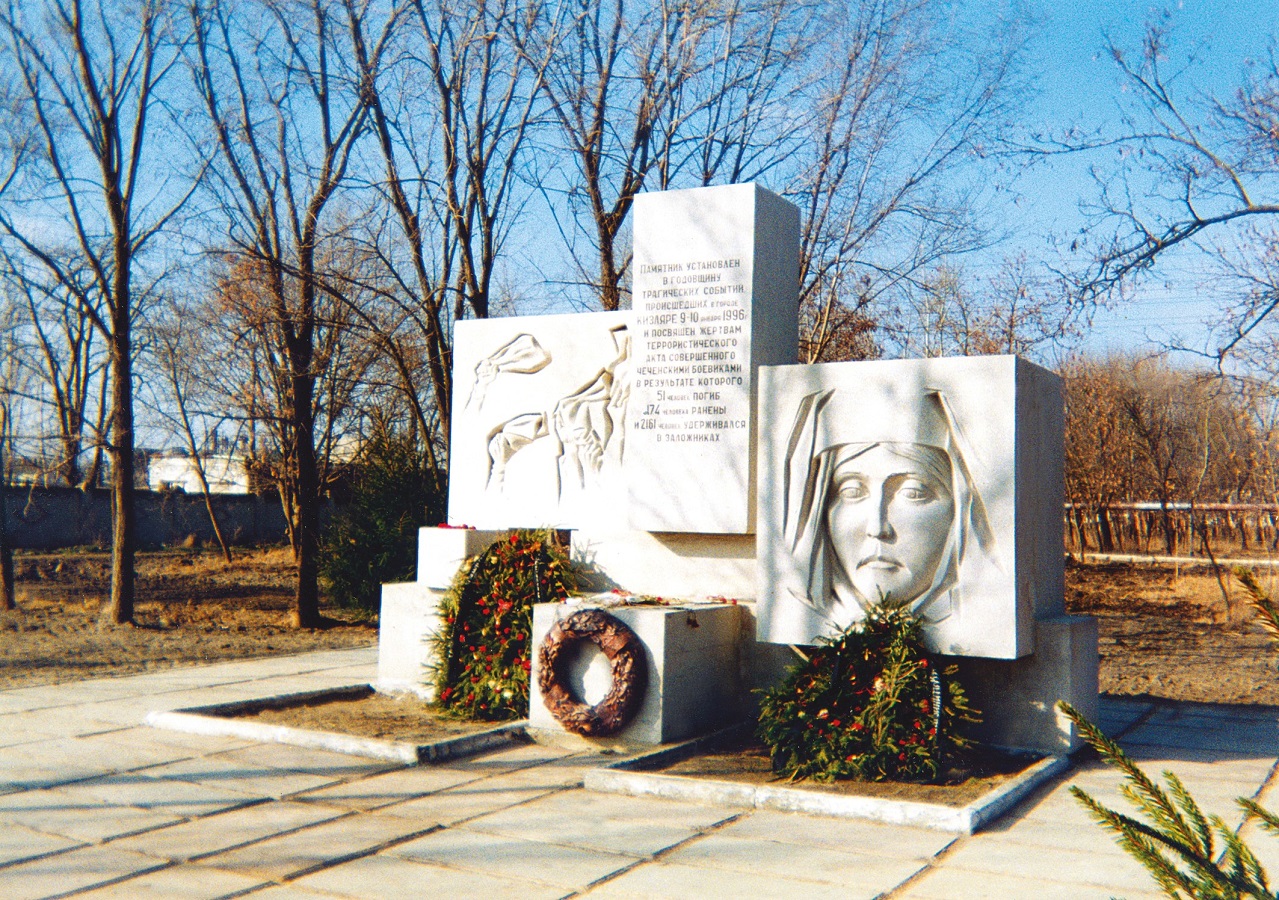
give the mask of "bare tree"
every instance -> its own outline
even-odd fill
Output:
[[[1196,62],[1193,51],[1178,59],[1171,16],[1166,12],[1146,29],[1141,48],[1135,54],[1113,44],[1108,49],[1125,82],[1119,124],[1084,137],[1073,131],[1043,142],[1038,149],[1049,154],[1086,152],[1095,157],[1096,196],[1082,205],[1091,222],[1087,233],[1071,241],[1071,250],[1089,255],[1089,262],[1068,274],[1081,301],[1102,304],[1115,299],[1168,256],[1177,253],[1201,254],[1200,263],[1217,270],[1206,289],[1217,288],[1222,310],[1210,345],[1190,348],[1221,361],[1265,342],[1266,326],[1279,303],[1279,198],[1274,181],[1279,169],[1279,61],[1273,41],[1269,55],[1250,67],[1236,90],[1220,96],[1195,84]]]
[[[205,455],[210,448],[209,432],[197,437],[198,425],[214,418],[211,434],[216,435],[217,425],[227,417],[211,415],[208,409],[199,408],[200,394],[208,398],[210,385],[199,367],[214,352],[208,342],[223,337],[201,327],[201,319],[194,310],[170,307],[162,321],[152,323],[148,329],[150,351],[161,385],[152,389],[157,401],[153,405],[156,412],[183,440],[187,454],[195,471],[211,526],[226,563],[231,565],[233,558],[213,502],[205,464]]]
[[[625,0],[572,0],[563,4],[537,3],[533,28],[520,42],[530,59],[548,59],[541,87],[558,128],[559,143],[574,162],[571,170],[559,163],[552,149],[543,150],[542,190],[559,193],[590,248],[586,254],[576,251],[576,234],[564,235],[581,276],[605,311],[622,307],[631,254],[622,234],[635,195],[645,186],[650,174],[667,168],[688,115],[677,110],[675,100],[699,66],[701,42],[708,34],[713,4],[704,0],[668,0],[628,6]]]
[[[48,407],[54,424],[49,430],[59,449],[53,467],[60,481],[72,487],[95,487],[100,474],[107,419],[109,382],[107,360],[96,340],[100,336],[93,320],[95,315],[100,319],[104,311],[100,307],[86,313],[86,305],[101,300],[92,287],[93,273],[77,265],[77,253],[63,254],[65,273],[78,284],[77,290],[68,290],[61,281],[47,278],[41,267],[36,269],[0,249],[0,273],[13,296],[21,296],[24,314],[21,326],[31,334],[37,351],[42,384],[38,399]],[[92,455],[86,471],[82,460],[86,439],[92,444]]]
[[[161,3],[145,2],[125,10],[106,1],[52,0],[34,7],[10,3],[0,14],[1,49],[18,77],[25,120],[8,127],[35,130],[20,179],[9,180],[0,194],[0,230],[16,253],[24,253],[68,294],[92,292],[80,299],[80,308],[106,340],[110,363],[110,441],[113,553],[110,598],[105,614],[116,624],[132,622],[134,597],[135,514],[134,507],[133,325],[144,290],[139,290],[139,259],[187,198],[180,189],[154,176],[163,134],[152,128],[181,45],[167,26]],[[56,224],[32,215],[23,200],[38,196],[45,200],[44,209],[62,208]],[[77,250],[72,266],[50,236],[69,232]]]
[[[238,5],[213,0],[192,6],[195,29],[194,81],[216,144],[213,189],[226,210],[229,236],[237,252],[255,267],[266,290],[261,307],[287,377],[276,389],[287,402],[281,409],[288,479],[295,509],[295,553],[298,565],[294,618],[299,627],[319,626],[318,564],[322,467],[317,456],[316,412],[329,400],[321,395],[325,374],[316,350],[324,328],[320,306],[324,288],[316,260],[326,234],[326,212],[347,175],[353,149],[364,129],[367,112],[358,88],[358,75],[345,65],[343,11],[335,0],[266,0]]]
[[[494,277],[503,247],[526,191],[519,178],[543,66],[515,50],[522,40],[525,11],[509,0],[414,0],[393,8],[379,30],[370,30],[370,4],[346,0],[353,48],[384,174],[378,187],[393,212],[398,231],[378,234],[374,249],[392,283],[378,294],[392,309],[392,330],[368,321],[372,333],[386,341],[419,430],[428,435],[438,425],[447,444],[451,396],[450,321],[469,314],[479,318],[489,316]],[[424,349],[430,394],[439,416],[430,417],[415,373],[407,363],[412,347]],[[403,243],[408,265],[398,263],[395,242]]]
[[[926,0],[869,0],[850,7],[838,4],[827,7],[814,78],[798,98],[810,111],[801,125],[804,136],[797,174],[785,192],[801,207],[801,354],[808,363],[831,358],[844,330],[859,328],[884,298],[915,289],[919,277],[947,258],[986,246],[992,238],[974,212],[983,206],[980,174],[970,164],[996,145],[999,133],[1014,115],[1019,86],[1020,33],[1007,27],[985,36],[955,30],[946,5]]]
[[[25,379],[17,340],[18,318],[16,305],[10,305],[7,296],[0,310],[0,609],[11,610],[16,608],[13,550],[8,531],[8,491],[13,454],[14,404],[23,393],[22,383]]]

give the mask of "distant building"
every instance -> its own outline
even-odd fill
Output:
[[[202,489],[195,461],[188,454],[175,452],[163,452],[149,456],[148,486],[153,490],[180,490],[189,493],[200,493]],[[248,493],[250,485],[245,456],[226,452],[203,455],[200,459],[211,493]]]

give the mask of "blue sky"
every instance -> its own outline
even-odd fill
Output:
[[[1279,35],[1279,1],[1237,2],[1230,0],[1192,0],[1164,5],[1084,0],[1077,2],[1040,2],[1035,10],[1041,19],[1030,44],[1030,70],[1037,74],[1039,95],[1027,111],[1027,125],[1077,123],[1087,129],[1117,123],[1123,83],[1118,69],[1106,50],[1107,40],[1138,56],[1146,24],[1168,11],[1172,27],[1171,62],[1184,62],[1193,54],[1196,63],[1186,73],[1186,85],[1207,93],[1226,95],[1241,82],[1248,58],[1265,59],[1273,35]],[[1086,343],[1087,349],[1132,348],[1166,340],[1172,333],[1191,343],[1201,343],[1206,333],[1201,323],[1213,316],[1212,302],[1203,300],[1202,262],[1189,253],[1166,260],[1140,288],[1135,300],[1098,314]],[[1011,219],[1032,258],[1050,230],[1066,234],[1082,225],[1077,198],[1090,192],[1089,159],[1075,157],[1056,161],[1024,176],[1017,185],[1023,195]]]

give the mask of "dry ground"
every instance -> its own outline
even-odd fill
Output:
[[[377,641],[376,619],[325,606],[325,628],[303,631],[289,626],[295,568],[287,549],[241,550],[228,568],[217,553],[197,550],[168,550],[138,555],[135,626],[118,627],[100,624],[100,613],[109,589],[110,555],[103,551],[70,551],[50,554],[18,553],[15,559],[18,610],[0,613],[0,688],[65,681],[218,660],[368,645]]]
[[[366,645],[376,642],[376,621],[326,605],[327,628],[297,631],[288,625],[294,569],[287,549],[242,551],[229,569],[216,553],[197,550],[170,550],[139,555],[137,627],[99,626],[98,616],[108,588],[109,554],[98,550],[48,554],[20,553],[16,560],[19,610],[0,613],[0,688],[61,681],[223,659]],[[1101,690],[1115,695],[1147,695],[1184,701],[1279,704],[1279,658],[1243,601],[1242,588],[1228,581],[1229,609],[1212,570],[1147,565],[1072,563],[1067,568],[1068,611],[1098,616],[1101,628]]]
[[[1068,611],[1099,617],[1100,651],[1100,685],[1103,693],[1219,703],[1279,704],[1279,653],[1273,648],[1246,603],[1243,588],[1224,572],[1224,588],[1208,566],[1192,568],[1138,564],[1088,564],[1068,564],[1066,575]],[[1259,574],[1262,584],[1274,595],[1279,593],[1279,582],[1273,574]]]

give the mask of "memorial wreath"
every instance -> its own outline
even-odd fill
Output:
[[[440,605],[443,626],[434,638],[437,664],[434,673],[437,703],[440,709],[473,718],[501,720],[526,717],[528,709],[532,607],[534,603],[563,601],[575,584],[576,576],[565,551],[552,532],[515,532],[465,563]]]
[[[873,608],[865,619],[815,649],[802,663],[792,669],[780,685],[763,692],[757,735],[769,751],[774,771],[795,781],[806,777],[820,782],[844,778],[925,782],[937,779],[944,756],[970,743],[955,731],[958,723],[978,721],[952,668],[941,669],[921,641],[921,623],[904,609]]]
[[[630,721],[642,700],[647,681],[647,670],[642,643],[625,623],[602,610],[586,609],[575,613],[554,625],[539,647],[539,685],[544,704],[553,717],[568,731],[581,735],[601,737],[616,734]],[[572,656],[571,650],[584,641],[595,643],[611,664],[612,684],[605,697],[598,704],[590,705],[575,697],[566,682],[566,663]]]

